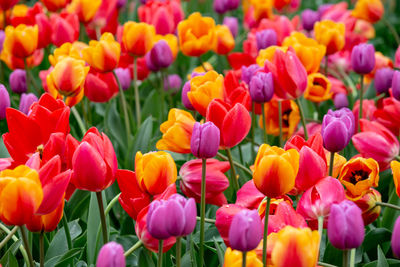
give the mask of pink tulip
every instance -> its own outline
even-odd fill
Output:
[[[245,208],[236,204],[228,204],[219,208],[216,213],[216,221],[215,225],[217,228],[221,236],[225,243],[228,247],[230,246],[229,239],[229,232],[231,224],[233,219],[236,214],[243,210],[245,210]]]
[[[237,192],[236,204],[249,209],[258,209],[259,206],[265,197],[265,195],[260,192],[256,187],[253,180],[249,180],[251,181],[246,182]]]
[[[292,206],[286,201],[283,201],[278,204],[274,215],[269,215],[268,228],[268,234],[272,233],[276,233],[283,228],[288,225],[299,228],[307,227],[307,224],[303,216],[296,212]]]

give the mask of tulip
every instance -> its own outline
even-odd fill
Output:
[[[292,206],[286,201],[281,201],[277,206],[274,213],[269,215],[268,226],[268,235],[272,233],[276,233],[285,227],[289,225],[298,228],[306,228],[307,224],[303,216],[296,212]]]
[[[122,38],[122,43],[126,51],[134,56],[144,56],[152,48],[155,36],[155,30],[154,26],[144,23],[138,23],[130,21],[124,24]]]
[[[54,12],[65,7],[68,4],[69,0],[41,0],[41,2],[45,5],[48,10]]]
[[[371,44],[360,44],[358,45],[353,47],[351,54],[351,64],[353,69],[356,73],[364,75],[369,73],[374,69],[375,65],[375,49],[373,45]]]
[[[247,66],[242,66],[241,69],[241,80],[245,82],[245,83],[249,85],[252,77],[260,70],[261,70],[261,67],[256,64],[252,64],[252,65],[245,67]]]
[[[172,236],[167,229],[167,220],[164,220],[169,216],[170,216],[173,211],[169,209],[168,202],[164,200],[155,200],[150,204],[149,209],[147,215],[147,226],[148,230],[152,237],[162,240],[166,239]],[[168,227],[173,227],[172,225]]]
[[[194,198],[186,199],[178,194],[174,194],[168,199],[167,204],[167,209],[171,211],[170,216],[166,217],[166,221],[167,231],[173,236],[179,237],[189,235],[194,229],[196,225],[196,206]]]
[[[130,87],[132,79],[131,77],[130,70],[127,68],[116,68],[114,71],[122,88],[124,91],[128,89]]]
[[[10,87],[13,92],[21,94],[21,93],[25,93],[27,90],[26,76],[26,72],[25,70],[17,69],[18,70],[14,70],[10,75],[9,80]]]
[[[135,162],[135,168],[137,181],[139,186],[142,191],[153,195],[162,193],[169,185],[175,183],[177,176],[177,171],[175,163],[171,155],[167,153],[162,151],[154,152],[150,152],[143,155],[140,151],[136,153]]]
[[[5,38],[3,46],[3,49],[8,52],[12,55],[19,58],[26,58],[32,55],[36,49],[38,44],[38,25],[33,26],[29,26],[21,24],[15,28],[11,26],[6,27],[5,32]],[[25,41],[29,38],[29,42]]]
[[[322,124],[321,133],[324,142],[324,146],[328,151],[333,152],[337,152],[343,150],[348,144],[354,132],[354,117],[352,112],[348,108],[344,108],[336,111],[329,110],[327,114],[324,116]]]
[[[89,47],[84,48],[82,51],[83,59],[95,70],[99,72],[108,72],[113,70],[117,67],[119,60],[120,56],[121,48],[119,43],[115,41],[113,35],[110,33],[104,33],[101,37],[99,41],[93,40],[89,41]]]
[[[229,234],[231,227],[233,219],[240,211],[245,210],[245,208],[239,205],[235,204],[228,204],[219,208],[216,213],[216,220],[215,225],[219,232],[227,247],[230,247],[230,243]]]
[[[373,189],[370,190],[363,196],[357,200],[353,200],[353,201],[362,211],[362,215],[365,227],[373,222],[379,217],[381,210],[381,206],[377,205],[376,206],[376,202],[382,202],[381,195],[377,190]]]
[[[35,21],[38,26],[38,49],[47,47],[51,42],[52,28],[52,26],[49,19],[46,14],[42,13],[38,13],[40,14],[35,15]]]
[[[172,151],[178,153],[191,153],[191,141],[193,129],[195,121],[192,115],[188,112],[174,108],[170,110],[168,116],[168,120],[160,125],[160,130],[163,134],[162,139],[159,140],[156,145],[156,148],[160,150],[167,150]]]
[[[214,0],[213,3],[213,8],[216,13],[223,14],[229,11],[229,1],[227,0]]]
[[[394,74],[395,71],[393,69],[389,68],[381,68],[377,70],[375,74],[375,78],[374,83],[377,94],[385,93],[389,91],[389,90],[392,86],[392,82]]]
[[[67,42],[72,43],[78,40],[80,28],[79,23],[79,17],[75,14],[70,14],[63,12],[60,14],[53,13],[50,17],[50,20],[52,28],[52,33],[51,40],[52,38],[52,43],[58,47]]]
[[[0,84],[0,120],[2,120],[6,118],[6,109],[10,107],[10,99],[9,94],[7,90],[4,85]]]
[[[245,252],[252,250],[256,248],[260,242],[262,238],[262,227],[261,220],[256,210],[249,210],[245,209],[236,214],[233,219],[230,227],[229,234],[229,239],[230,245],[232,249],[239,250]]]
[[[94,192],[99,192],[110,186],[115,180],[115,176],[117,168],[117,159],[112,145],[110,140],[104,133],[100,134],[96,128],[93,127],[87,131],[83,138],[81,143],[77,148],[72,158],[73,171],[72,182],[78,189],[91,191]]]
[[[6,0],[4,1],[0,1],[0,8],[5,11],[10,9],[18,3],[18,0]]]
[[[63,44],[59,47],[54,50],[53,55],[50,55],[49,58],[50,63],[53,67],[60,61],[66,57],[71,57],[75,59],[81,60],[83,59],[82,52],[82,51],[88,47],[88,45],[84,43],[76,41],[77,42],[70,43],[68,42]]]
[[[170,75],[164,79],[164,91],[170,92],[174,94],[178,92],[179,92],[180,88],[181,88],[182,80],[179,75],[175,74],[171,74],[173,75]]]
[[[72,0],[70,4],[66,8],[69,13],[75,13],[78,15],[79,19],[82,23],[87,23],[91,21],[95,15],[101,4],[101,0]]]
[[[333,101],[334,99],[334,104],[336,109],[347,108],[349,104],[348,99],[346,94],[342,93],[339,93],[335,95]]]
[[[384,13],[384,7],[381,1],[382,0],[357,0],[354,9],[351,14],[356,18],[368,21],[369,22],[374,23],[380,20]]]
[[[394,224],[391,241],[391,245],[393,253],[395,257],[400,258],[400,243],[399,239],[400,233],[400,215],[396,220],[395,224]]]
[[[191,103],[188,96],[188,92],[192,91],[191,90],[190,81],[187,81],[184,85],[182,89],[181,100],[184,107],[190,110],[195,110],[195,109]]]
[[[272,74],[270,73],[266,73],[260,72],[258,73],[252,77],[249,85],[250,89],[250,95],[253,101],[257,103],[262,103],[267,102],[271,100],[273,95],[273,87],[274,89]]]
[[[364,226],[361,209],[357,205],[350,201],[345,200],[337,204],[333,204],[331,207],[328,223],[327,231],[329,240],[333,246],[339,249],[343,250],[356,248],[360,246],[363,242],[365,233]]]
[[[302,27],[307,31],[312,31],[316,22],[320,20],[320,16],[318,11],[314,11],[310,9],[306,9],[301,13],[301,17]]]
[[[186,20],[181,21],[178,25],[178,33],[179,45],[181,50],[184,55],[191,56],[199,56],[205,53],[210,50],[214,47],[217,40],[215,30],[215,22],[212,18],[208,17],[202,17],[199,12],[195,12],[190,15]]]
[[[314,33],[316,41],[319,43],[326,46],[326,54],[329,55],[333,54],[343,49],[345,42],[345,25],[342,23],[337,23],[333,21],[329,20],[322,20],[314,24]]]
[[[275,31],[271,29],[268,29],[257,32],[256,35],[257,49],[259,50],[267,48],[271,46],[277,45],[277,35]]]
[[[118,84],[113,73],[111,72],[97,72],[92,68],[87,75],[85,79],[84,86],[84,94],[90,101],[100,103],[108,102],[112,98],[117,94],[118,94],[119,90]]]
[[[225,55],[229,53],[235,46],[235,41],[233,36],[230,30],[227,26],[223,25],[217,25],[215,28],[216,39],[216,43],[214,48],[213,49],[214,52],[220,55]]]
[[[62,218],[63,214],[64,204],[64,199],[60,199],[62,200],[56,208],[56,209],[49,213],[44,215],[33,215],[30,220],[31,221],[27,222],[26,227],[30,232],[51,232],[58,228],[57,227]]]
[[[225,252],[224,259],[224,263],[223,267],[242,267],[243,265],[243,261],[242,257],[243,257],[242,253],[239,251],[233,250],[229,247],[228,247]],[[256,252],[254,251],[250,251],[246,253],[246,266],[257,267],[261,267],[264,265],[261,261],[257,256]]]
[[[234,38],[236,38],[238,34],[238,19],[235,17],[230,17],[226,16],[225,18],[224,16],[223,24],[227,26],[231,32]],[[0,50],[1,52],[1,48]]]
[[[23,93],[20,99],[19,110],[25,114],[28,115],[30,108],[33,103],[38,101],[38,99],[35,94],[29,93],[27,94]]]
[[[376,121],[380,123],[393,133],[393,134],[397,136],[399,134],[400,130],[400,120],[398,117],[399,112],[400,102],[398,101],[393,97],[386,97],[379,101],[378,109],[374,108],[372,116],[369,117],[372,118]]]
[[[161,40],[156,43],[155,43],[153,47],[146,55],[146,63],[148,68],[153,71],[158,71],[171,65],[173,61],[173,57],[171,49],[165,40]]]
[[[0,55],[3,49],[3,46],[5,38],[5,32],[2,30],[0,30]]]
[[[119,244],[115,242],[112,241],[104,245],[103,246],[100,250],[97,258],[97,262],[96,266],[99,267],[122,267],[126,266],[125,260],[124,251],[123,247]]]
[[[400,101],[400,71],[394,71],[393,77],[392,80],[392,92],[393,96],[395,99]]]
[[[309,75],[308,76],[308,85],[306,90],[304,94],[304,98],[317,103],[331,99],[333,93],[331,92],[331,88],[332,86],[330,80],[326,77],[320,73],[313,73]]]
[[[218,151],[219,146],[220,142],[220,132],[218,128],[212,122],[208,122],[204,124],[201,124],[197,122],[194,125],[191,140],[191,151],[194,156],[204,159],[209,158],[215,157]]]

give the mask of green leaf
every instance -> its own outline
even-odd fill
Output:
[[[139,255],[138,266],[155,267],[155,264],[152,258],[152,252],[146,249],[141,249]]]
[[[216,248],[219,261],[220,266],[223,266],[224,260],[224,250],[221,246],[214,237],[214,243]]]
[[[97,200],[96,193],[91,191],[90,196],[90,200],[88,217],[87,226],[87,260],[88,264],[95,263],[96,257],[97,246],[97,242],[96,242],[98,230],[100,226],[100,215]]]
[[[106,113],[106,125],[112,136],[118,143],[119,147],[123,149],[126,148],[125,139],[126,141],[125,130],[123,124],[121,120],[121,117],[117,110],[115,100],[113,99],[107,108]]]
[[[153,119],[150,115],[143,123],[139,129],[135,137],[133,144],[134,145],[129,148],[129,156],[126,157],[125,162],[125,167],[127,168],[131,167],[132,168],[134,167],[133,163],[137,151],[139,151],[144,152],[142,153],[148,152],[152,136],[153,128]]]
[[[333,247],[331,243],[328,243],[325,250],[323,257],[323,262],[339,266],[341,266],[342,262],[342,256],[343,252],[340,250],[334,247]]]
[[[380,246],[381,245],[378,245],[377,250],[378,258],[378,262],[377,266],[380,267],[389,267],[389,265],[383,252]]]
[[[391,209],[392,208],[384,208],[383,214],[382,217],[381,226],[386,228],[389,229],[393,229],[393,226],[395,221],[400,214],[400,211]],[[397,196],[396,191],[393,187],[388,203],[400,206],[400,198]]]
[[[2,138],[0,138],[0,158],[5,158],[10,157],[10,156],[5,146]]]
[[[388,230],[384,228],[375,228],[367,233],[363,242],[363,247],[365,252],[367,252],[371,250],[376,248],[376,242],[378,239],[381,244],[387,241],[390,241],[391,237],[391,232]]]
[[[159,103],[161,102],[161,98],[159,93],[155,90],[152,90],[151,92],[146,99],[143,106],[142,111],[142,118],[146,118],[150,116],[152,116],[156,118],[159,118],[161,113],[161,105],[157,103]]]
[[[0,264],[3,266],[18,267],[18,263],[14,255],[21,244],[22,242],[23,241],[19,240],[12,245],[10,247],[6,252],[2,258],[0,260]]]

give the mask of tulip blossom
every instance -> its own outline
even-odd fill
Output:
[[[204,125],[197,122],[194,125],[191,140],[191,151],[194,156],[203,159],[215,157],[218,151],[219,146],[220,142],[220,132],[218,128],[211,122],[206,122]]]
[[[255,185],[253,180],[249,180],[251,181],[246,182],[237,192],[236,204],[249,209],[258,209],[265,197],[257,188]]]
[[[236,38],[238,34],[238,19],[235,17],[231,17],[225,16],[223,22],[223,24],[227,26],[231,32],[234,38]]]
[[[370,224],[374,222],[379,216],[381,212],[381,206],[377,205],[376,206],[376,202],[382,202],[381,195],[376,189],[371,188],[368,192],[358,199],[353,201],[362,211],[362,216],[364,223],[365,226]]]
[[[32,55],[36,49],[38,44],[38,25],[32,26],[28,26],[23,24],[19,24],[15,29],[13,26],[8,26],[5,30],[5,38],[3,46],[3,50],[18,58],[24,58],[28,57]],[[26,42],[27,37],[29,40],[29,42]]]
[[[257,49],[259,50],[267,48],[271,46],[277,45],[277,35],[275,31],[271,29],[265,29],[267,30],[263,30],[256,33]]]
[[[155,34],[155,30],[154,26],[144,23],[140,23],[129,21],[124,24],[122,38],[122,45],[126,51],[134,56],[144,56],[152,47],[154,42]]]
[[[116,68],[114,71],[116,75],[117,76],[121,86],[124,91],[128,89],[130,87],[132,79],[130,72],[130,70],[126,68]]]
[[[375,66],[375,49],[373,45],[371,44],[361,44],[354,47],[353,47],[351,55],[351,64],[354,71],[359,74],[367,74],[371,72],[374,68]]]
[[[223,25],[217,25],[215,28],[216,42],[215,46],[213,49],[214,52],[220,55],[225,55],[232,51],[235,46],[235,41],[233,36],[230,30],[227,26]]]
[[[63,44],[68,42],[72,43],[78,40],[80,28],[79,30],[79,20],[77,14],[70,14],[63,12],[59,14],[54,13],[50,16],[50,20],[52,28],[52,32],[51,39],[53,44],[59,47]]]
[[[273,78],[271,73],[266,73],[260,72],[258,73],[252,77],[249,85],[250,89],[250,95],[253,101],[258,103],[262,103],[270,101],[272,99],[274,91]]]
[[[393,253],[396,256],[394,257],[400,258],[400,244],[399,240],[400,232],[400,215],[396,220],[395,224],[394,224],[391,241],[391,246]]]
[[[352,10],[352,15],[357,18],[360,19],[368,21],[372,23],[375,23],[380,20],[384,13],[384,7],[381,1],[382,0],[357,0],[353,12]]]
[[[164,91],[171,92],[169,93],[175,94],[179,92],[181,88],[182,80],[179,75],[175,74],[171,74],[173,75],[169,75],[163,80],[164,86]]]
[[[314,26],[315,23],[320,20],[320,16],[318,12],[319,11],[314,11],[310,9],[305,9],[301,14],[301,18],[302,26],[306,31],[310,31],[313,30]]]
[[[308,226],[303,216],[296,212],[292,206],[285,201],[281,201],[277,206],[274,213],[269,215],[268,226],[268,234],[280,232],[279,231],[288,225],[299,228],[304,228]]]
[[[306,90],[304,94],[304,98],[316,103],[318,103],[331,99],[333,93],[331,90],[332,85],[329,79],[320,73],[313,73],[308,76],[308,85]]]
[[[118,84],[113,73],[111,72],[97,72],[92,68],[87,75],[85,79],[84,86],[84,94],[90,101],[100,103],[108,102],[113,97],[118,94],[119,90]]]
[[[82,51],[87,48],[88,48],[88,45],[82,42],[76,41],[77,42],[70,43],[68,42],[63,44],[59,47],[54,50],[52,55],[49,55],[49,60],[50,64],[54,67],[57,63],[66,57],[71,57],[75,59],[82,60],[83,60],[83,56]]]
[[[100,6],[102,1],[100,0],[72,0],[70,4],[66,8],[69,13],[75,13],[78,15],[79,19],[82,23],[87,23],[91,21],[95,15]]]
[[[38,101],[38,98],[33,94],[32,93],[26,94],[23,93],[21,96],[19,106],[19,110],[25,114],[28,115],[30,108],[33,103]]]
[[[225,252],[224,259],[224,263],[223,267],[242,267],[242,258],[243,260],[242,252],[236,250],[232,250],[229,246]],[[258,267],[262,267],[263,265],[262,261],[258,258],[256,252],[254,251],[250,251],[246,253],[246,266]]]
[[[349,105],[348,99],[346,94],[342,93],[339,93],[335,95],[333,100],[336,109],[347,108]]]
[[[48,10],[54,12],[65,7],[68,4],[69,0],[41,0],[41,2],[45,5]]]
[[[21,93],[25,93],[27,91],[26,72],[25,70],[17,69],[10,74],[9,81],[10,87],[13,92],[21,94]]]
[[[400,101],[397,100],[393,97],[387,97],[381,100],[381,104],[378,108],[374,110],[373,115],[376,121],[383,125],[395,135],[397,136],[400,132],[400,120],[398,117],[399,113]],[[395,95],[393,90],[392,89],[393,96]]]
[[[247,210],[245,209],[236,214],[233,218],[230,228],[229,233],[229,237],[230,247],[237,250],[244,251],[250,251],[256,248],[260,242],[262,238],[262,227],[261,220],[256,210]]]
[[[148,68],[152,71],[158,71],[162,69],[166,68],[172,64],[173,60],[173,55],[171,49],[165,40],[161,40],[154,44],[154,45],[150,51],[146,54],[146,63]]]
[[[390,165],[392,170],[393,175],[393,179],[396,190],[397,195],[399,196],[400,194],[400,162],[396,161],[392,161]]]
[[[396,100],[400,101],[400,71],[394,71],[392,82],[392,92],[393,96]],[[399,50],[400,52],[400,49]]]
[[[230,243],[229,234],[232,222],[235,215],[239,213],[240,211],[245,210],[245,208],[239,205],[233,204],[228,204],[219,208],[216,213],[216,220],[215,225],[218,230],[218,231],[225,243],[227,247],[230,247]]]
[[[103,245],[103,246],[100,250],[97,258],[97,262],[96,266],[99,267],[121,267],[126,266],[123,246],[113,241]]]
[[[10,106],[10,97],[8,92],[4,85],[0,84],[0,120],[2,120],[6,118],[6,111]]]
[[[381,68],[377,70],[375,74],[375,78],[374,83],[376,91],[377,94],[386,93],[387,93],[392,86],[392,82],[394,73],[394,70],[390,68]]]
[[[331,20],[323,20],[314,24],[314,32],[315,38],[317,42],[325,46],[326,46],[326,54],[329,55],[333,54],[343,49],[345,42],[345,25],[342,23],[337,23]]]

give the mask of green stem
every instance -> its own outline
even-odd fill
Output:
[[[20,251],[25,261],[25,262],[29,262],[29,259],[26,251],[23,245],[20,245],[19,248]],[[13,231],[15,227],[16,227],[17,231],[19,227],[17,226],[15,226],[11,231],[5,226],[1,223],[0,224],[0,229],[6,233],[8,235]],[[14,234],[11,235],[11,239],[12,238],[14,242],[17,242],[19,240],[16,236],[14,231]],[[3,246],[4,246],[6,242],[2,245]],[[3,241],[0,243],[3,243],[4,239]],[[0,248],[1,250],[1,245]]]
[[[305,140],[308,140],[308,132],[306,126],[306,121],[305,117],[299,97],[298,99],[297,97],[296,102],[298,106],[301,119],[304,130],[304,134]]]
[[[363,75],[360,75],[360,89],[359,106],[359,114],[358,127],[358,131],[356,132],[360,132],[361,119],[363,114],[363,98],[364,92],[363,88],[364,82],[363,83],[364,78]]]
[[[386,18],[382,18],[383,23],[387,26],[390,32],[391,32],[397,43],[397,45],[400,45],[400,39],[399,35],[396,30],[393,26]]]
[[[205,199],[206,195],[206,159],[202,159],[202,170],[201,191],[201,202],[200,215],[201,219],[200,224],[200,256],[199,254],[200,260],[200,267],[203,267],[204,257],[204,240],[205,220],[205,209],[206,203]]]
[[[71,250],[72,248],[72,242],[69,228],[68,223],[68,222],[65,211],[64,211],[62,219],[63,226],[66,237],[68,250]]]
[[[261,105],[262,110],[262,114],[263,128],[263,143],[265,144],[267,143],[266,132],[266,124],[265,111],[265,107],[263,102]]]
[[[82,135],[85,135],[86,131],[86,129],[82,120],[78,112],[75,107],[75,106],[71,108],[72,113],[74,116],[76,120],[81,131]]]
[[[400,206],[394,205],[389,203],[379,202],[375,202],[375,205],[378,206],[386,207],[397,210],[400,210]]]
[[[333,175],[333,171],[334,161],[335,152],[330,152],[330,157],[329,172],[329,176],[332,176]]]
[[[318,264],[318,266],[329,267],[338,267],[336,265],[332,265],[327,263],[322,262],[318,262],[317,266]]]
[[[238,180],[236,176],[236,172],[234,166],[233,160],[230,149],[228,147],[226,150],[227,155],[231,168],[231,182],[233,187],[234,193],[235,195],[239,187]]]
[[[117,75],[116,74],[114,70],[113,72],[114,76],[117,82],[120,94],[122,109],[123,109],[125,126],[126,133],[126,137],[129,144],[131,130],[130,129],[130,125],[128,112],[126,100],[125,95],[119,80]]]
[[[283,139],[283,131],[282,127],[283,123],[282,118],[282,101],[280,100],[278,100],[278,107],[279,123],[279,146],[282,147]]]
[[[137,124],[137,128],[139,128],[141,124],[141,114],[140,99],[138,85],[137,80],[137,59],[138,58],[134,57],[134,86],[135,100],[136,114]]]
[[[100,217],[101,221],[103,238],[103,242],[104,244],[108,243],[108,238],[106,221],[104,209],[103,203],[102,192],[96,192],[96,195],[99,208]]]
[[[251,176],[253,175],[252,171],[243,165],[235,161],[232,161],[234,165],[241,169],[247,173]],[[218,152],[217,155],[219,157],[223,160],[227,161],[228,159],[229,161],[229,158]]]
[[[252,146],[251,149],[252,161],[256,160],[255,159],[255,131],[256,119],[255,108],[255,104],[256,103],[252,102],[252,111],[251,115],[252,115],[251,134],[252,138],[251,139]]]
[[[324,218],[323,216],[319,216],[318,219],[318,232],[320,237],[319,244],[319,251],[321,251],[321,248],[320,250],[322,241],[323,227]]]
[[[0,251],[1,249],[14,235],[18,229],[18,226],[14,226],[14,228],[12,230],[8,232],[6,237],[0,242]]]
[[[215,219],[205,218],[204,219],[206,223],[215,224],[216,222],[216,220]],[[201,221],[201,217],[198,216],[196,217],[197,221]]]
[[[208,71],[204,62],[201,57],[202,56],[197,57],[199,58],[200,63],[206,73]]]
[[[343,250],[343,256],[342,267],[348,267],[349,265],[349,250],[345,249],[347,250]]]
[[[141,247],[143,244],[141,240],[138,241],[128,250],[124,253],[124,256],[127,257],[131,254],[137,249]]]
[[[350,267],[354,267],[355,265],[355,257],[356,249],[354,248],[350,250]]]
[[[246,267],[246,262],[247,256],[246,258],[247,252],[248,251],[243,251],[242,254],[242,267]]]
[[[40,267],[44,267],[44,233],[45,232],[41,231],[39,237],[40,254]]]
[[[122,194],[120,193],[114,197],[107,206],[105,210],[105,216],[107,216],[111,210],[114,205],[118,202],[119,196]]]
[[[158,260],[157,267],[161,267],[162,266],[162,262],[163,246],[163,240],[159,240],[158,256]]]
[[[21,235],[25,249],[28,255],[29,262],[26,263],[29,264],[30,267],[34,267],[35,266],[32,255],[30,249],[27,237],[25,230],[25,226],[21,226],[19,227],[21,234]]]
[[[263,252],[262,256],[263,266],[266,267],[267,265],[267,245],[268,227],[268,222],[270,207],[271,202],[271,198],[267,197],[267,201],[266,205],[264,222],[264,226],[263,245]]]
[[[30,92],[30,82],[29,71],[28,67],[27,60],[28,59],[24,58],[24,65],[26,76],[26,80],[27,92]]]
[[[181,237],[177,237],[176,242],[176,267],[180,267],[181,265]]]

